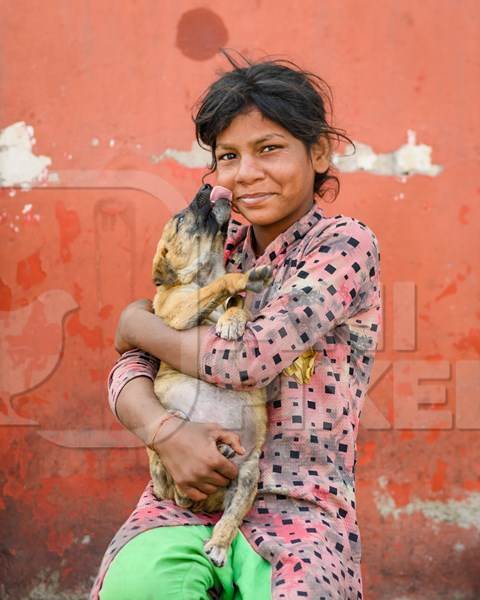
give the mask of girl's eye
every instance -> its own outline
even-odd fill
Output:
[[[235,157],[235,154],[231,152],[220,155],[217,159],[218,161],[229,160],[227,157]]]
[[[217,159],[218,162],[223,161],[228,161],[233,159],[236,157],[236,153],[230,152],[218,156]],[[281,147],[277,145],[267,145],[260,148],[262,152],[266,150],[268,152],[276,149]]]

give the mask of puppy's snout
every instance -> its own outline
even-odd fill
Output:
[[[209,184],[204,184],[200,189],[195,199],[197,204],[200,208],[204,208],[206,206],[210,204],[210,194],[213,187]]]

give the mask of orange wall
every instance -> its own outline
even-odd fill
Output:
[[[480,334],[479,286],[476,265],[479,255],[479,36],[478,3],[473,0],[363,0],[301,0],[297,3],[271,0],[141,1],[31,2],[19,1],[0,4],[0,131],[22,121],[34,128],[35,144],[22,146],[17,138],[0,148],[0,178],[10,184],[0,190],[1,271],[0,287],[1,369],[0,578],[9,597],[81,598],[89,586],[108,541],[134,504],[147,478],[145,451],[117,426],[106,404],[105,379],[114,360],[113,335],[119,312],[132,299],[153,294],[149,271],[155,244],[164,221],[191,197],[203,174],[192,154],[191,105],[225,61],[214,54],[220,44],[261,56],[263,51],[281,54],[320,74],[334,88],[335,123],[361,144],[361,160],[341,167],[341,194],[325,211],[354,215],[369,224],[380,239],[385,290],[385,337],[359,437],[358,494],[359,517],[363,538],[365,591],[367,600],[479,599],[478,553],[480,526],[479,444]],[[14,178],[12,159],[32,188],[22,191],[7,178]],[[394,167],[410,159],[411,173],[402,177]],[[41,160],[46,168],[40,183],[31,177]],[[187,155],[162,156],[167,149],[185,151]]]

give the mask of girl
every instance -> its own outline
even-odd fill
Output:
[[[197,140],[211,150],[216,183],[231,190],[233,208],[251,224],[247,226],[231,218],[225,249],[226,271],[242,271],[268,263],[273,268],[273,283],[267,291],[247,294],[246,305],[252,316],[241,339],[227,342],[215,335],[215,326],[204,325],[185,331],[173,331],[152,314],[149,301],[137,301],[123,311],[117,332],[116,349],[124,353],[109,375],[111,407],[122,423],[148,444],[155,438],[155,448],[181,491],[193,500],[203,499],[237,476],[236,466],[217,451],[217,441],[225,441],[241,452],[239,436],[212,423],[183,422],[180,416],[166,414],[155,398],[152,382],[161,359],[184,373],[225,388],[238,389],[268,386],[268,433],[260,464],[261,473],[257,498],[229,552],[226,566],[214,568],[201,549],[219,515],[195,514],[154,497],[149,484],[133,513],[115,536],[105,556],[91,597],[103,600],[143,600],[149,598],[195,600],[216,597],[249,600],[295,598],[356,600],[362,598],[360,543],[355,504],[356,439],[361,409],[369,380],[380,320],[379,255],[375,236],[364,224],[347,216],[326,217],[317,202],[331,179],[331,148],[333,139],[348,138],[328,124],[325,103],[328,98],[324,81],[289,62],[269,60],[241,66],[224,52],[234,69],[221,75],[206,91],[195,118]]]

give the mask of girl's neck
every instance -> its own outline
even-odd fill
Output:
[[[292,224],[296,222],[311,210],[314,204],[313,200],[309,207],[300,215],[293,220],[283,221],[266,226],[258,225],[252,225],[252,232],[251,241],[253,250],[256,258],[262,255],[271,242],[275,240],[278,236],[289,228]]]

